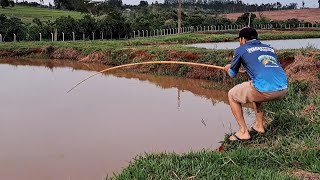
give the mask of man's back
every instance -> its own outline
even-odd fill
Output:
[[[278,60],[274,49],[267,45],[262,43],[258,40],[252,40],[236,49],[235,53],[235,57],[231,65],[231,70],[238,72],[238,68],[240,68],[241,63],[251,78],[254,86],[258,91],[263,92],[270,92],[282,90],[287,88],[287,77]]]

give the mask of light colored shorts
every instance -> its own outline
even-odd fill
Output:
[[[250,81],[239,84],[232,88],[228,93],[229,99],[230,97],[237,102],[245,104],[245,103],[254,102],[264,102],[271,101],[283,98],[285,95],[287,91],[287,89],[282,90],[278,91],[270,92],[260,92],[256,90],[253,86],[251,81]]]

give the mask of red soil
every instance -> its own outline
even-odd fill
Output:
[[[320,20],[319,18],[320,16],[320,8],[310,8],[312,9],[308,9],[288,10],[270,11],[256,12],[252,12],[256,14],[257,18],[260,18],[260,15],[269,19],[274,20],[284,21],[289,19],[296,18],[300,20],[301,21],[314,23],[318,22],[319,24]],[[244,13],[233,13],[231,14],[225,14],[225,17],[229,19],[236,20],[238,20],[236,19]]]

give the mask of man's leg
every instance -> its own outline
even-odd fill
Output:
[[[257,132],[261,133],[265,133],[264,124],[265,126],[264,121],[262,106],[262,103],[253,102],[252,105],[253,103],[253,108],[256,114],[256,121],[253,127]]]
[[[230,92],[228,96],[229,100],[230,106],[233,114],[239,126],[239,129],[237,133],[235,134],[238,138],[246,140],[251,138],[250,134],[249,134],[247,126],[243,116],[243,112],[241,104],[237,102],[231,97]],[[231,136],[230,139],[232,141],[233,141],[237,139],[233,136]]]

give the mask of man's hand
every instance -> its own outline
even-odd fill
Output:
[[[224,69],[228,74],[228,72],[230,68],[231,64],[227,64],[224,68]]]

